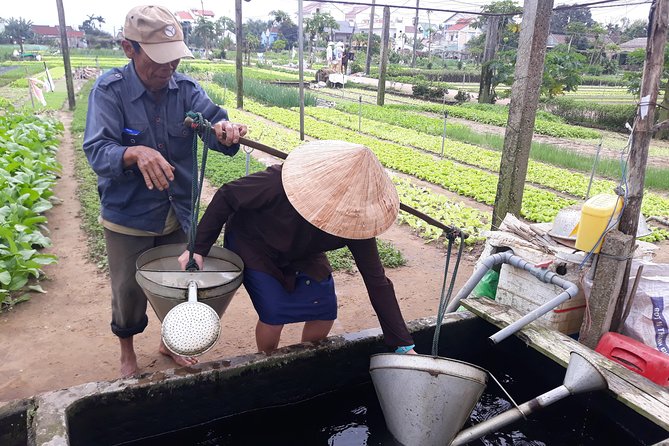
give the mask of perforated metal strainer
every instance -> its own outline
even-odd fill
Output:
[[[169,311],[163,320],[161,332],[164,344],[171,352],[181,356],[200,356],[212,348],[218,340],[220,333],[220,320],[218,314],[210,306],[197,301],[197,285],[196,281],[189,281],[188,286],[188,301],[177,305]]]

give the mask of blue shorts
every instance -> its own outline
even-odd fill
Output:
[[[250,269],[245,269],[243,283],[262,322],[271,325],[280,325],[290,323],[317,320],[335,320],[337,316],[337,303],[333,279],[331,275],[323,281],[319,282],[302,273],[298,273],[295,283],[295,289],[289,293],[276,278],[266,273]]]

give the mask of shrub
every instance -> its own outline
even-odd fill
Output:
[[[636,112],[636,104],[607,104],[592,102],[585,102],[561,97],[559,98],[554,98],[543,103],[544,108],[548,111],[563,118],[567,123],[615,131],[620,132],[624,131],[626,122],[632,122]]]

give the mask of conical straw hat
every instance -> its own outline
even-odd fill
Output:
[[[396,189],[380,163],[371,150],[361,145],[342,141],[313,141],[294,149],[288,156],[282,169],[282,182],[289,201],[301,216],[318,228],[332,235],[352,239],[364,239],[374,237],[384,232],[394,223],[399,211],[399,199]]]

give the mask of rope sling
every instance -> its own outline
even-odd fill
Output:
[[[191,217],[191,222],[188,234],[188,241],[189,259],[185,269],[188,271],[195,271],[199,269],[194,259],[194,247],[197,230],[197,225],[199,213],[200,198],[204,182],[205,167],[209,148],[209,141],[212,130],[211,124],[198,112],[190,111],[186,113],[186,117],[192,120],[190,126],[194,130],[192,146],[192,164]],[[200,134],[203,143],[201,168],[198,175],[198,133]]]

